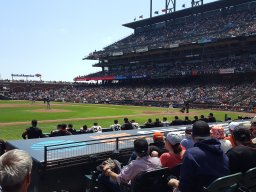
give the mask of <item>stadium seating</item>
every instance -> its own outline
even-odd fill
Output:
[[[240,183],[241,187],[247,189],[251,192],[256,192],[256,167],[251,169],[250,169],[244,173],[243,174],[242,179]]]
[[[242,177],[242,173],[236,173],[231,175],[230,175],[219,178],[214,181],[207,187],[205,187],[203,191],[206,192],[235,192],[239,187],[239,183]]]

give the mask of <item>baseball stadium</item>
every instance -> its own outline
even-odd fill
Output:
[[[0,80],[0,191],[7,192],[142,192],[172,191],[191,192],[226,192],[252,192],[256,191],[256,39],[256,0],[222,0],[204,4],[203,0],[192,0],[191,7],[176,11],[176,1],[166,0],[162,15],[153,16],[152,0],[150,0],[150,17],[123,24],[122,26],[133,30],[132,34],[99,50],[88,53],[80,59],[94,61],[93,67],[98,72],[90,73],[82,72],[75,76],[73,82],[55,81],[43,81],[40,74],[31,75],[13,74],[11,79]],[[21,172],[13,173],[13,179],[8,173],[9,169],[18,170],[17,165],[31,161],[30,167],[20,167],[27,170],[24,177]],[[39,80],[28,80],[36,76]],[[25,80],[15,79],[19,77],[27,78]]]

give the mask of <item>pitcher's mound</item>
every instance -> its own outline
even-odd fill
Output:
[[[72,112],[70,110],[56,109],[37,109],[35,110],[30,110],[33,112],[50,113],[54,113],[65,112]]]

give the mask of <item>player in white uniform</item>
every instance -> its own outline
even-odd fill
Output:
[[[98,133],[102,132],[102,127],[97,124],[99,123],[94,123],[94,124],[91,128],[92,131],[95,132],[100,132]]]
[[[114,120],[114,124],[109,127],[114,131],[120,131],[121,130],[121,126],[118,122],[118,120]]]

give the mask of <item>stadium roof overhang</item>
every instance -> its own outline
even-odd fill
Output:
[[[209,3],[199,6],[182,10],[177,11],[173,13],[170,13],[142,20],[125,24],[123,24],[123,26],[128,27],[134,29],[141,27],[147,26],[148,25],[152,25],[152,24],[164,22],[168,20],[175,19],[181,17],[189,16],[189,15],[201,13],[214,10],[237,5],[245,3],[255,1],[253,0],[220,0],[220,1]]]

